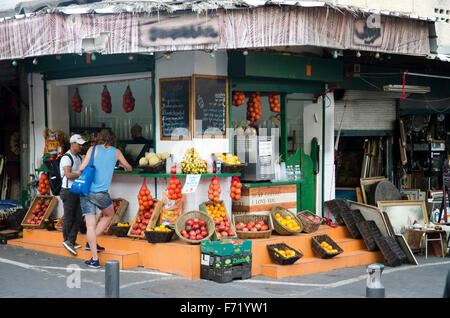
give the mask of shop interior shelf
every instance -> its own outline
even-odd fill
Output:
[[[242,186],[245,187],[250,188],[248,187],[253,187],[270,186],[275,185],[294,184],[298,184],[302,183],[302,180],[289,180],[287,181],[282,181],[266,182],[262,182],[246,183],[242,183]]]
[[[236,175],[238,176],[238,177],[242,175],[239,173],[223,173],[221,174],[201,174],[202,177],[213,177],[216,175],[218,176],[216,177],[232,177]],[[173,175],[171,174],[158,174],[144,173],[140,173],[141,178],[142,177],[146,177],[165,178],[169,178]],[[178,178],[184,178],[188,175],[186,174],[173,174]]]

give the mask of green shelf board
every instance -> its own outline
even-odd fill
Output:
[[[35,171],[38,172],[49,172],[49,169],[45,168],[36,168]]]
[[[137,169],[135,170],[131,170],[133,171],[128,172],[124,170],[114,170],[114,174],[128,174],[137,175],[141,173],[141,170]]]
[[[271,186],[278,185],[297,184],[301,184],[302,182],[302,180],[290,180],[292,181],[287,181],[269,182],[262,182],[246,183],[242,183],[242,186],[245,187],[250,188],[254,187]]]
[[[173,175],[171,174],[160,174],[144,173],[140,173],[140,176],[143,177],[165,178],[169,178]],[[201,174],[202,177],[212,177],[215,175],[217,175],[217,177],[232,177],[236,175],[238,176],[238,177],[242,175],[239,173],[225,173],[221,174]],[[174,175],[178,178],[186,178],[187,174],[172,174]]]

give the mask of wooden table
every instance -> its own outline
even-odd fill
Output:
[[[421,229],[423,230],[411,229],[406,229],[403,235],[410,247],[413,252],[418,252],[424,249],[427,251],[428,247],[431,255],[439,257],[445,257],[447,249],[446,235],[446,231],[442,230],[429,230]],[[426,241],[428,238],[428,246],[426,246]],[[444,254],[442,256],[442,249]]]

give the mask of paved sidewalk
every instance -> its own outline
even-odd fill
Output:
[[[262,276],[257,276],[247,280],[237,280],[224,284],[203,280],[190,280],[180,276],[141,268],[120,271],[120,298],[228,298],[232,297],[243,298],[326,298],[330,297],[347,298],[365,298],[367,277],[365,265],[326,272],[277,280]],[[9,245],[0,245],[0,297],[17,297],[66,298],[103,298],[105,294],[105,269],[91,269],[85,266],[83,262],[77,259],[54,255]],[[447,274],[450,268],[450,257],[445,258],[416,256],[420,265],[403,265],[395,268],[386,266],[382,276],[382,282],[385,287],[386,298],[442,298]]]

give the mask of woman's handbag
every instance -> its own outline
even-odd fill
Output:
[[[85,196],[89,195],[91,185],[93,181],[95,175],[94,156],[96,148],[96,146],[95,145],[91,153],[91,157],[89,161],[89,163],[83,171],[81,175],[76,179],[74,181],[70,189],[70,192],[74,194],[81,194]]]

